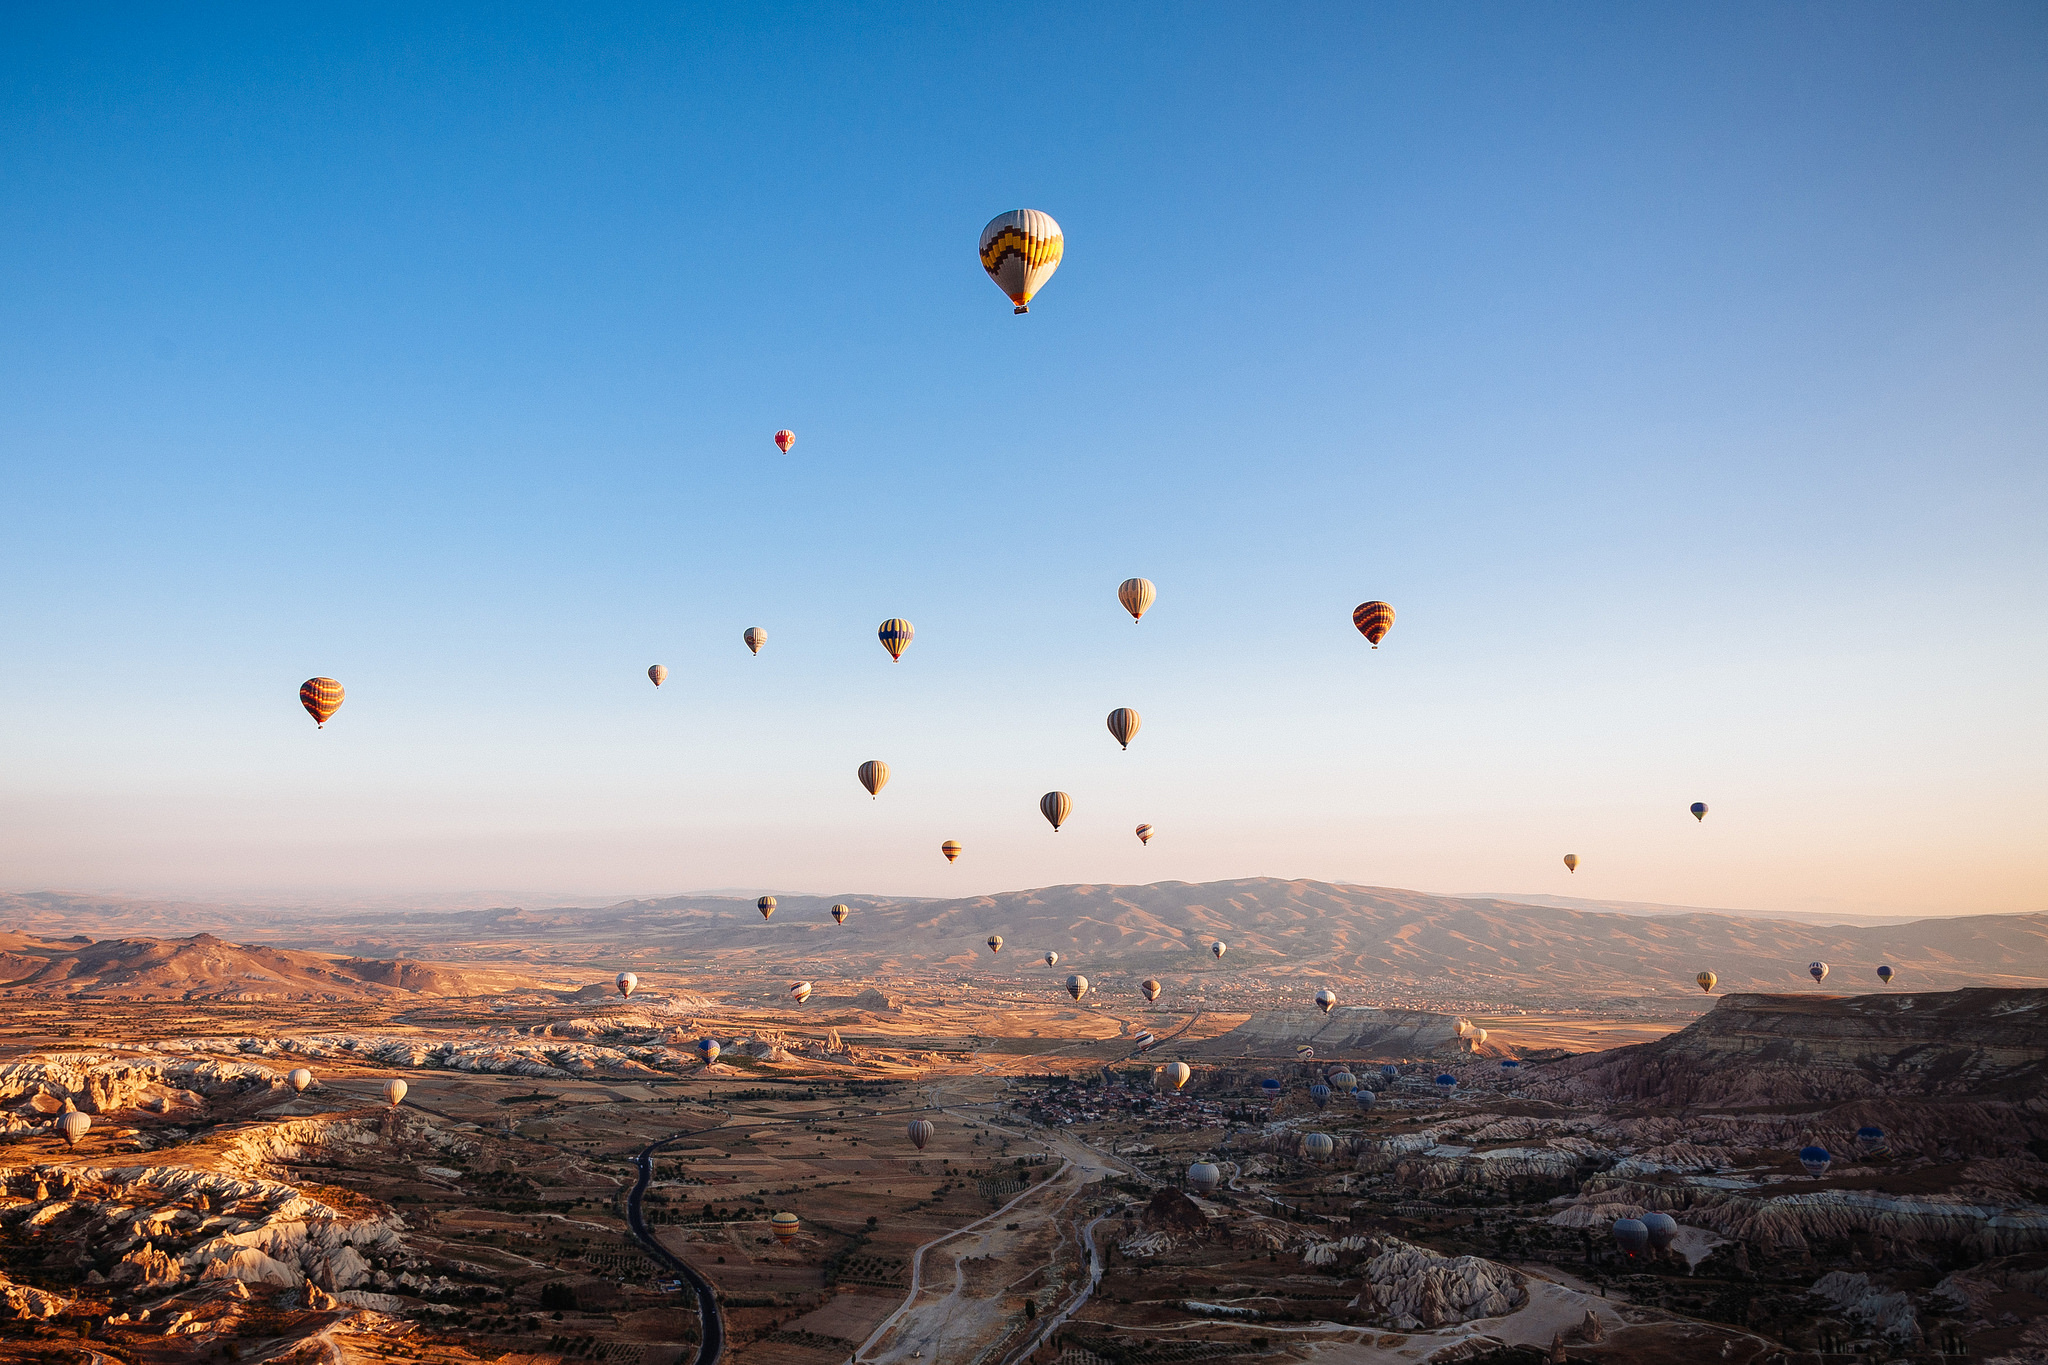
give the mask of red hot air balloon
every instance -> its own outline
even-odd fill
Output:
[[[782,429],[775,433],[773,439],[780,451],[786,454],[793,446],[796,438],[792,430]]]
[[[337,712],[344,699],[344,689],[338,681],[324,677],[316,677],[303,682],[299,695],[303,706],[316,721],[316,727],[324,727],[325,722]]]
[[[1353,618],[1355,626],[1368,640],[1375,650],[1390,629],[1395,619],[1394,610],[1389,604],[1379,601],[1368,601],[1355,608]]]

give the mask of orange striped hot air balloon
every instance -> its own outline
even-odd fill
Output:
[[[947,840],[941,845],[941,850],[949,864],[956,861],[962,850],[962,845],[954,840]]]
[[[1121,707],[1112,711],[1107,718],[1107,726],[1113,737],[1117,739],[1123,749],[1127,750],[1129,742],[1139,731],[1141,724],[1139,713],[1133,708]]]
[[[878,629],[878,637],[885,648],[891,655],[893,661],[900,661],[901,656],[911,643],[914,636],[914,629],[911,623],[901,618],[892,618],[883,622]]]
[[[786,453],[792,448],[796,438],[792,430],[782,429],[775,432],[773,440],[781,452]]]
[[[1140,620],[1156,599],[1156,587],[1150,580],[1140,577],[1134,577],[1123,581],[1118,587],[1118,600],[1132,616],[1135,623]]]
[[[316,721],[316,726],[321,727],[337,712],[344,699],[344,689],[338,681],[325,677],[314,677],[303,683],[299,693],[302,705]]]
[[[1563,861],[1569,872],[1575,872],[1579,860],[1576,854],[1568,854],[1564,856]]]
[[[793,1242],[799,1231],[800,1223],[798,1216],[788,1212],[778,1212],[769,1220],[772,1231],[778,1243],[786,1246]]]
[[[1369,641],[1375,650],[1390,629],[1395,619],[1395,611],[1389,604],[1379,601],[1369,601],[1361,604],[1354,610],[1353,617],[1354,625]]]
[[[979,257],[986,273],[1014,304],[1014,314],[1027,314],[1032,298],[1057,269],[1063,257],[1063,234],[1058,224],[1049,215],[1037,210],[1015,210],[992,219],[980,234]]]
[[[1056,833],[1070,816],[1072,807],[1071,797],[1066,792],[1052,791],[1042,796],[1040,804],[1041,813],[1052,825]]]
[[[886,763],[879,760],[870,760],[860,765],[857,773],[859,781],[872,797],[878,797],[879,791],[889,782],[890,770]]]

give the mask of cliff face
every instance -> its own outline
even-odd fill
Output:
[[[1567,1103],[1641,1103],[1730,1106],[1948,1095],[2023,1097],[2040,1093],[2048,1079],[2048,990],[1978,988],[1947,992],[1855,996],[1730,994],[1693,1025],[1658,1041],[1548,1066],[1524,1093]]]

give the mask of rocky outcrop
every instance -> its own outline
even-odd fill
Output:
[[[1361,1296],[1362,1304],[1386,1319],[1395,1330],[1412,1331],[1505,1315],[1528,1304],[1525,1278],[1512,1268],[1475,1256],[1446,1257],[1431,1250],[1392,1239],[1383,1239],[1381,1252],[1362,1266],[1366,1287]]]
[[[1294,1056],[1297,1047],[1306,1044],[1327,1055],[1392,1059],[1436,1055],[1453,1055],[1470,1051],[1469,1022],[1457,1016],[1423,1011],[1386,1010],[1359,1006],[1341,1006],[1326,1016],[1312,1010],[1260,1011],[1228,1033],[1194,1046],[1193,1051],[1217,1056]]]
[[[1834,1271],[1822,1277],[1807,1291],[1828,1303],[1834,1311],[1868,1324],[1877,1334],[1907,1342],[1917,1340],[1921,1333],[1911,1297],[1903,1292],[1887,1291],[1875,1285],[1868,1274]]]
[[[33,1287],[18,1284],[0,1272],[0,1318],[17,1320],[54,1318],[66,1312],[71,1306],[70,1300]]]
[[[856,1008],[876,1013],[900,1013],[902,1007],[899,1001],[877,989],[870,987],[853,997],[852,1004]]]
[[[55,1114],[70,1106],[89,1114],[109,1114],[121,1111],[167,1112],[204,1096],[230,1094],[284,1085],[284,1073],[270,1068],[233,1062],[120,1057],[109,1053],[56,1054],[0,1066],[0,1102],[22,1113]]]
[[[156,1051],[172,1054],[289,1055],[313,1059],[332,1058],[384,1066],[526,1076],[542,1079],[600,1076],[646,1076],[683,1070],[696,1064],[696,1054],[678,1038],[674,1046],[650,1041],[635,1045],[608,1046],[539,1037],[529,1040],[500,1037],[432,1041],[415,1037],[343,1035],[283,1036],[268,1038],[195,1038],[168,1040],[151,1045]]]

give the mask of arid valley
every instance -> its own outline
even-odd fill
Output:
[[[1062,888],[960,901],[831,900],[694,897],[579,909],[296,915],[239,907],[20,895],[6,901],[0,1353],[22,1361],[615,1361],[623,1365],[1067,1362],[1778,1361],[2048,1359],[2048,916],[2008,915],[1854,928],[1708,914],[1629,915],[1296,881]],[[1823,989],[1800,979],[1812,958],[1836,964]],[[1614,1232],[1628,1218],[1657,1233],[1641,1246]]]

